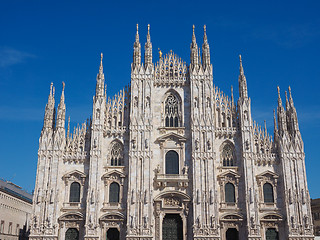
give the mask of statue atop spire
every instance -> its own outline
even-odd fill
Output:
[[[57,121],[56,127],[59,128],[64,128],[65,126],[65,113],[66,109],[65,102],[65,96],[64,94],[65,84],[63,81],[62,84],[63,86],[60,101],[59,106],[58,104]]]
[[[55,90],[53,86],[53,85],[52,81],[50,85],[50,90],[48,98],[48,103],[46,104],[44,120],[44,128],[54,128],[55,120],[55,100],[54,98]]]
[[[247,86],[246,77],[245,77],[243,68],[242,63],[242,59],[241,55],[239,55],[240,65],[240,71],[238,80],[239,82],[239,92],[240,98],[247,99],[248,97]]]
[[[152,47],[150,33],[150,24],[148,24],[147,43],[146,41],[145,46],[145,66],[146,68],[152,65]]]
[[[190,57],[192,69],[196,66],[198,66],[199,63],[198,48],[196,41],[195,32],[195,27],[193,24],[192,44],[191,42],[190,51],[191,49]]]
[[[203,38],[202,53],[202,59],[203,69],[207,69],[210,65],[210,50],[209,45],[207,39],[206,29],[206,25],[204,25],[204,34]]]
[[[133,62],[133,68],[137,67],[135,66],[140,66],[141,64],[141,46],[139,40],[139,30],[138,25],[137,23],[136,28],[137,29],[136,33],[134,45]]]
[[[103,53],[101,53],[101,57],[100,61],[99,72],[97,75],[96,82],[97,80],[96,85],[96,97],[100,96],[100,97],[104,95],[104,79],[105,81],[103,70]]]

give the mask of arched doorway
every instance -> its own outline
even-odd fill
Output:
[[[65,240],[79,240],[79,233],[77,229],[73,228],[70,228],[66,231],[65,236]]]
[[[277,232],[275,228],[269,228],[268,230],[267,228],[266,235],[266,240],[279,240],[278,232]]]
[[[226,240],[239,240],[239,234],[237,229],[235,228],[229,228],[226,233]]]
[[[165,240],[183,240],[183,225],[182,220],[179,214],[166,214],[163,220],[162,229],[162,239]]]
[[[119,234],[119,232],[117,228],[110,228],[109,230],[108,228],[107,235],[107,240],[118,240],[120,239]]]

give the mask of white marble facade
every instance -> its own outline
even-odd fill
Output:
[[[309,196],[305,167],[304,150],[290,88],[283,105],[279,92],[277,109],[274,115],[274,135],[273,140],[265,127],[260,127],[253,121],[251,111],[251,100],[248,95],[247,84],[240,56],[239,97],[236,102],[232,94],[228,98],[213,82],[212,65],[210,61],[210,53],[205,27],[202,48],[198,47],[193,29],[190,58],[188,65],[171,51],[164,56],[160,51],[158,60],[153,60],[149,26],[144,51],[144,64],[141,60],[141,46],[139,41],[138,26],[135,40],[130,85],[111,98],[107,97],[102,61],[102,57],[96,81],[96,93],[93,99],[92,117],[71,133],[69,125],[65,127],[65,107],[64,86],[59,105],[55,111],[54,88],[52,84],[45,112],[44,123],[39,142],[38,165],[30,239],[123,239],[134,240],[165,239],[220,239],[224,240],[235,239],[288,239],[293,240],[314,239]],[[178,229],[173,237],[170,226]]]

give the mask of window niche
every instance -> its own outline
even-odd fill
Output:
[[[106,211],[109,209],[113,209],[115,208],[117,209],[122,208],[121,203],[122,203],[123,193],[124,180],[125,176],[123,173],[115,169],[108,172],[102,176],[102,180],[104,181],[104,197],[103,210]]]
[[[81,207],[82,200],[84,189],[84,187],[86,176],[85,174],[81,172],[76,170],[66,174],[62,177],[65,183],[65,194],[64,207],[66,208],[77,209]]]
[[[229,170],[227,172],[223,173],[218,176],[218,180],[220,188],[221,203],[220,205],[221,209],[238,208],[238,196],[239,183],[240,175],[233,171]]]
[[[276,201],[277,203],[277,191],[278,175],[268,170],[256,176],[257,181],[259,188],[259,196],[260,202],[259,200],[259,205],[261,209],[266,208],[276,208],[277,206]]]
[[[172,187],[176,187],[184,189],[188,186],[188,167],[185,161],[185,143],[187,139],[184,136],[171,132],[158,138],[155,142],[159,144],[160,149],[160,153],[161,163],[154,169],[155,173],[155,186],[158,188]]]

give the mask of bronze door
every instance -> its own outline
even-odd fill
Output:
[[[79,240],[79,233],[77,229],[73,228],[69,228],[66,232],[65,236],[65,240]]]
[[[183,238],[183,226],[182,221],[180,215],[176,214],[166,214],[166,215],[163,221],[162,232],[162,239],[165,240],[182,240]]]
[[[121,239],[119,237],[119,233],[118,229],[114,228],[110,228],[107,232],[107,240],[117,240]]]
[[[270,229],[267,229],[266,234],[266,240],[279,240],[278,233],[276,230],[277,229],[272,228],[268,228]]]
[[[239,234],[237,229],[233,228],[229,228],[226,233],[226,239],[229,240],[239,240]]]

